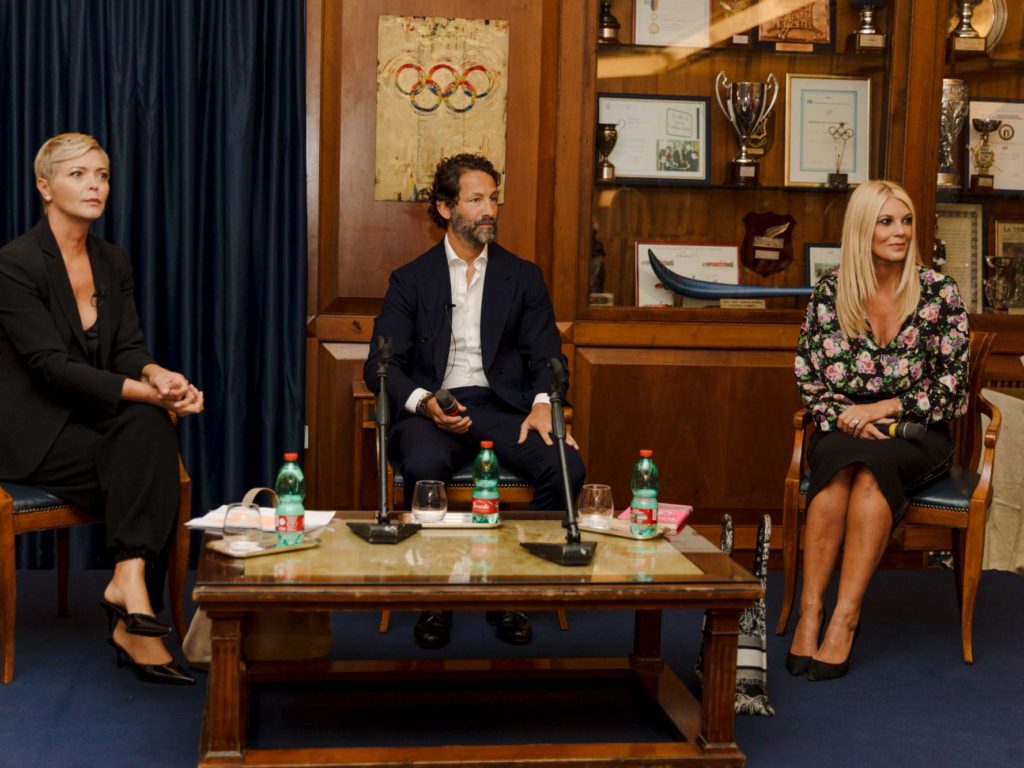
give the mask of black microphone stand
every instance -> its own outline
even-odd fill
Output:
[[[390,406],[386,388],[389,365],[392,353],[392,347],[389,339],[377,337],[377,375],[379,387],[376,403],[376,418],[378,437],[379,508],[374,523],[348,522],[348,526],[354,533],[370,543],[385,543],[394,544],[407,538],[421,529],[420,523],[391,523],[387,503],[387,446],[390,421]]]
[[[566,452],[566,430],[563,407],[564,394],[568,383],[568,374],[560,358],[552,358],[549,362],[553,375],[550,396],[552,411],[552,435],[555,440],[559,454],[566,514],[566,520],[562,523],[566,531],[566,541],[562,544],[539,542],[520,542],[522,546],[532,554],[564,566],[579,566],[591,564],[597,542],[582,542],[575,511],[568,471]]]

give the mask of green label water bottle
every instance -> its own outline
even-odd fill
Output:
[[[652,459],[653,451],[649,449],[642,449],[640,453],[640,458],[634,467],[631,483],[633,496],[631,504],[630,525],[630,531],[635,535],[653,535],[656,531],[658,508],[658,496],[659,478],[658,471]]]
[[[499,522],[499,495],[498,491],[499,467],[497,459],[493,451],[493,441],[482,441],[480,451],[474,462],[473,472],[474,488],[472,499],[472,522],[492,524]]]
[[[278,547],[302,544],[304,537],[304,475],[298,463],[298,453],[289,452],[284,454],[284,462],[277,475],[275,488],[278,498],[278,505],[276,511],[276,542]]]

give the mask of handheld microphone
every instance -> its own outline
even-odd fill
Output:
[[[435,394],[435,400],[445,415],[450,416],[457,416],[459,413],[459,404],[453,395],[446,388],[441,388]]]
[[[921,438],[927,433],[927,427],[921,424],[912,422],[892,422],[888,424],[875,424],[876,428],[884,434],[890,437],[896,437],[908,440],[916,440]]]

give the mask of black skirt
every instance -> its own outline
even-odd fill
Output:
[[[919,439],[911,440],[896,437],[883,440],[873,440],[854,437],[839,431],[827,432],[817,431],[812,434],[808,448],[810,475],[807,497],[807,509],[817,493],[824,488],[838,471],[854,464],[863,464],[872,471],[889,506],[893,516],[893,529],[899,523],[909,503],[906,494],[947,472],[952,462],[955,448],[946,423],[930,425],[924,436]]]

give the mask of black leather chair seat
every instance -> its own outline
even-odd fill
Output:
[[[454,487],[473,487],[473,482],[472,472],[474,467],[471,462],[456,471],[448,485]],[[530,487],[530,484],[515,474],[503,467],[499,466],[499,487]],[[394,484],[398,487],[404,487],[404,477],[396,470],[394,474]]]
[[[8,482],[3,482],[2,486],[12,498],[15,514],[46,509],[65,507],[67,503],[58,497],[41,489],[31,486]]]
[[[940,509],[956,510],[967,513],[971,496],[980,479],[980,475],[976,472],[969,470],[957,465],[952,467],[948,473],[928,483],[907,495],[912,505]],[[809,473],[805,473],[801,481],[800,488],[801,495],[806,495],[809,485]]]

